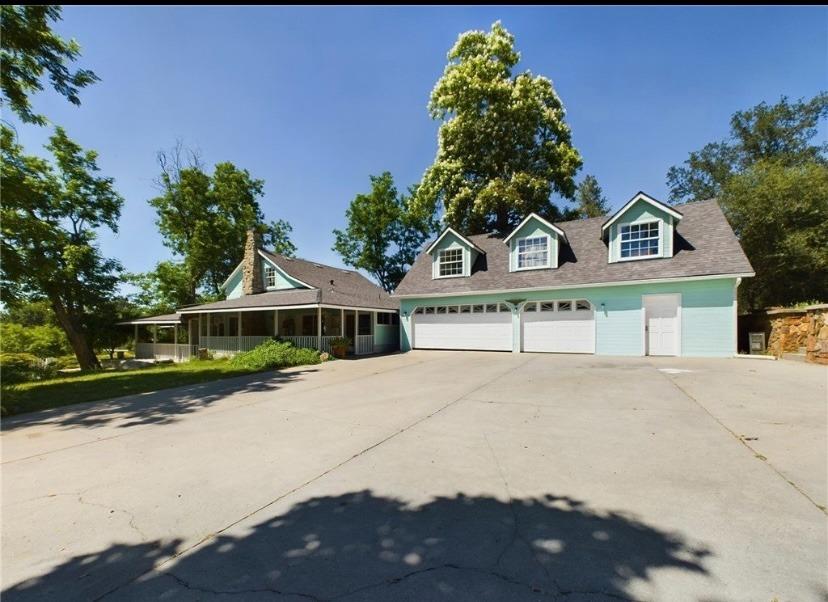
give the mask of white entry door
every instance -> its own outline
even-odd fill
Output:
[[[662,295],[647,295],[643,297],[645,320],[645,333],[646,354],[656,356],[679,356],[680,346],[680,294],[664,294]]]
[[[419,309],[414,315],[414,347],[420,349],[440,349],[512,351],[512,325],[511,312],[504,307],[498,312],[498,304],[493,305],[455,306]]]

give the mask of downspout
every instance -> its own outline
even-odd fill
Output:
[[[735,280],[733,292],[733,334],[734,340],[733,355],[738,356],[738,303],[737,290],[742,280],[741,276]]]

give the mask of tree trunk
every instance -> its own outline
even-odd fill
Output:
[[[90,344],[81,327],[77,317],[69,313],[60,301],[52,299],[51,304],[60,325],[64,331],[74,352],[80,368],[83,370],[100,369],[100,364]]]

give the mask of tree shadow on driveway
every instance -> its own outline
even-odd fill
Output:
[[[125,396],[109,400],[93,401],[25,414],[3,420],[3,431],[9,431],[32,426],[81,427],[96,427],[108,425],[119,420],[118,427],[123,428],[153,424],[165,424],[177,421],[181,416],[198,411],[232,394],[251,392],[265,392],[278,390],[291,381],[317,370],[310,368],[285,372],[265,372],[228,378],[145,393]]]
[[[324,600],[406,599],[413,600],[538,600],[570,595],[581,600],[629,599],[631,583],[651,581],[654,571],[669,568],[708,577],[704,562],[711,552],[676,533],[666,532],[620,512],[594,510],[571,497],[550,495],[506,502],[490,497],[439,497],[418,507],[365,490],[336,496],[317,497],[298,503],[284,513],[244,530],[241,525],[215,537],[150,573],[147,568],[181,546],[179,542],[153,542],[135,546],[115,545],[98,554],[75,557],[42,576],[6,588],[3,600],[96,599],[107,594],[110,599],[208,599],[226,594],[246,598]]]

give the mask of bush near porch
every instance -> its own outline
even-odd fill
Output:
[[[289,343],[275,341],[266,343],[246,354],[250,356],[246,361],[237,362],[226,359],[200,360],[129,370],[112,370],[88,372],[57,378],[14,384],[3,382],[1,397],[0,412],[4,417],[79,403],[111,399],[117,397],[155,391],[173,387],[196,384],[285,367],[321,363],[319,351],[294,347]],[[279,348],[274,349],[268,343],[273,343]],[[258,348],[264,348],[256,354]]]

